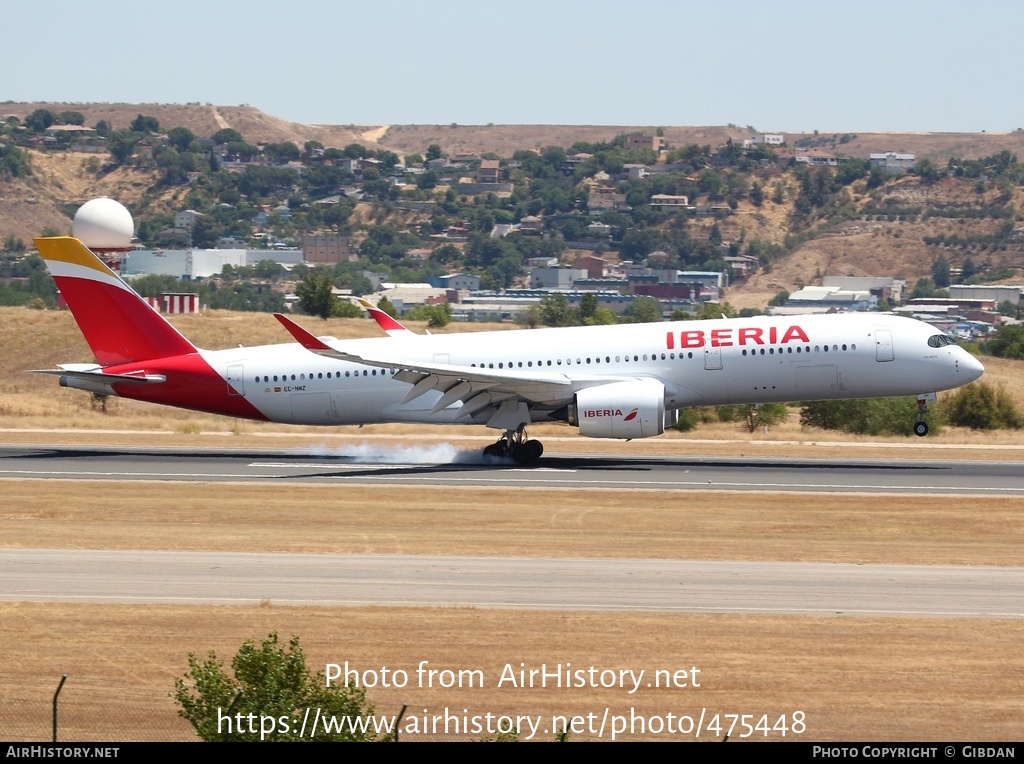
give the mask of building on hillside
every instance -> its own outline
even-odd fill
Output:
[[[782,145],[786,142],[783,134],[755,133],[751,140],[754,145],[770,145],[777,146]]]
[[[303,259],[309,263],[330,263],[349,262],[358,260],[358,255],[350,250],[349,237],[337,234],[322,234],[303,236]]]
[[[798,154],[794,156],[794,161],[799,164],[804,164],[814,166],[838,166],[838,160],[836,155],[816,149],[812,149]]]
[[[653,151],[659,153],[665,149],[667,145],[664,137],[655,135],[635,134],[626,137],[623,147],[625,150],[644,149]]]
[[[901,175],[906,173],[912,169],[915,162],[915,155],[892,152],[887,152],[883,153],[870,153],[869,162],[871,169],[879,169],[891,175]]]
[[[689,205],[689,200],[687,196],[683,195],[655,194],[650,197],[650,207],[664,210],[667,209],[686,209]]]
[[[990,300],[998,306],[1004,302],[1009,302],[1015,307],[1019,306],[1022,291],[1024,291],[1024,286],[994,285],[983,286],[979,285],[950,285],[949,290],[951,299],[962,300],[966,299],[983,300]]]
[[[843,311],[863,311],[874,310],[877,306],[878,298],[866,290],[854,291],[843,290],[837,287],[815,286],[807,286],[790,295],[784,307],[785,311],[778,311],[772,310],[773,315],[778,312],[788,313],[798,308],[801,312],[820,313]]]
[[[867,291],[880,299],[885,299],[891,303],[903,301],[903,292],[906,286],[905,280],[888,277],[825,276],[823,280],[823,287],[834,287],[846,291]]]
[[[577,279],[587,278],[587,271],[579,268],[566,268],[549,267],[545,268],[532,268],[529,273],[531,289],[569,289]]]

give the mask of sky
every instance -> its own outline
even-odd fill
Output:
[[[357,3],[346,0],[297,0],[275,3],[229,0],[178,0],[173,3],[58,0],[8,5],[2,13],[7,32],[0,46],[0,101],[248,104],[279,118],[314,124],[450,124],[749,125],[760,131],[870,132],[875,131],[1002,132],[1024,127],[1022,100],[1024,5],[1020,0],[860,0],[856,2],[651,0],[505,0],[379,0]]]

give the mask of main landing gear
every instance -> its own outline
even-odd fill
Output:
[[[510,458],[520,464],[532,464],[539,460],[543,452],[543,445],[539,440],[528,440],[524,425],[515,430],[508,430],[497,442],[486,447],[483,452],[484,457],[501,458]]]
[[[927,435],[929,431],[929,426],[924,420],[927,413],[927,402],[937,400],[934,393],[920,394],[917,399],[918,405],[918,416],[913,428],[914,434],[919,437],[923,437]]]

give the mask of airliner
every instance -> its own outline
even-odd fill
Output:
[[[76,238],[52,237],[34,241],[95,356],[96,363],[65,364],[39,372],[58,376],[60,386],[240,418],[307,425],[344,425],[380,423],[479,424],[503,433],[483,454],[532,465],[543,455],[543,445],[525,433],[531,423],[562,422],[577,427],[581,436],[629,440],[660,435],[677,421],[681,407],[917,395],[920,411],[914,432],[927,435],[924,411],[937,392],[966,384],[983,375],[983,366],[951,338],[926,323],[903,317],[866,313],[786,317],[762,317],[419,336],[369,303],[363,303],[386,336],[342,341],[314,335],[285,315],[276,315],[295,343],[209,351],[193,345]]]

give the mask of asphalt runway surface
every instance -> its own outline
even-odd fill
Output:
[[[497,558],[402,555],[326,555],[48,549],[0,549],[0,600],[81,602],[310,605],[333,606],[459,606],[571,610],[919,617],[1024,618],[1024,568],[661,560]]]
[[[322,555],[0,548],[0,600],[85,602],[319,605],[338,606],[386,605],[867,616],[1024,618],[1024,567],[990,567],[663,560],[488,558],[403,555]],[[478,451],[447,446],[409,447],[363,445],[339,449],[245,450],[23,445],[0,447],[0,478],[246,482],[286,485],[294,483],[633,489],[915,493],[955,495],[1024,495],[1021,465],[979,461],[849,460],[567,455],[546,456],[536,468],[485,462]]]
[[[396,447],[364,445],[328,450],[307,448],[288,450],[179,449],[72,446],[9,446],[0,448],[0,478],[193,481],[329,484],[469,486],[613,489],[789,491],[856,493],[872,492],[956,495],[1024,496],[1024,471],[1020,464],[984,461],[812,459],[742,457],[562,455],[545,456],[535,467],[485,462],[479,451],[442,445],[423,447]]]

